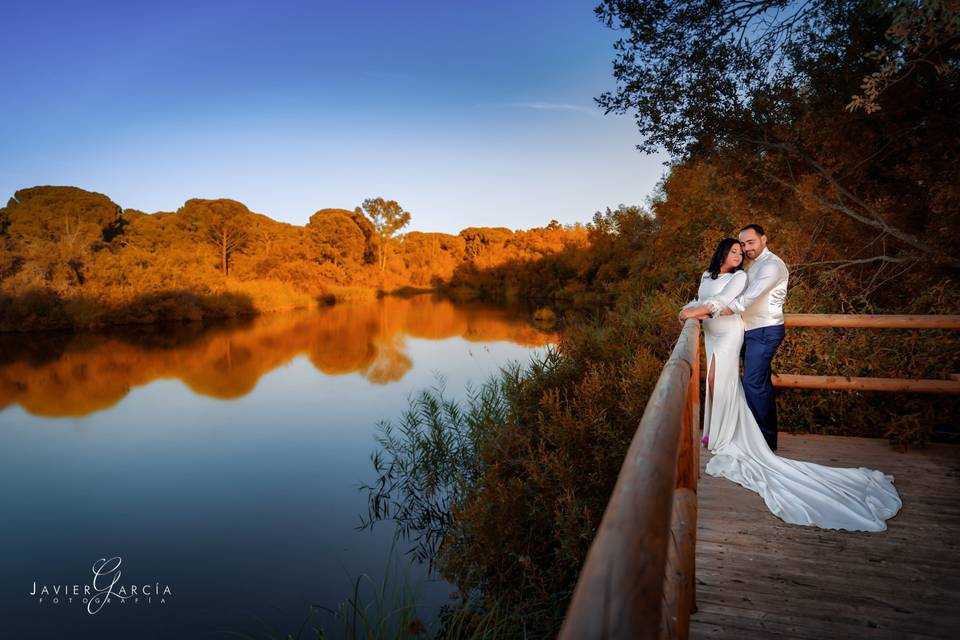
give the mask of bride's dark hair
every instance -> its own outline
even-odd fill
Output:
[[[720,269],[732,247],[735,244],[739,245],[739,240],[732,238],[724,238],[718,245],[714,253],[707,271],[710,273],[711,279],[717,279],[720,273]],[[732,272],[740,271],[743,267],[743,262],[741,259],[741,262]]]

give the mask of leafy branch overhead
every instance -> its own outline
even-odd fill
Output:
[[[696,0],[688,2],[605,0],[595,10],[599,20],[623,33],[614,48],[613,74],[616,87],[595,99],[608,113],[632,114],[641,135],[639,150],[667,149],[676,165],[700,160],[732,168],[756,212],[804,208],[831,221],[828,228],[845,234],[850,223],[863,227],[849,249],[853,255],[880,234],[885,253],[866,258],[881,268],[894,262],[917,264],[917,257],[947,270],[960,269],[960,220],[956,171],[960,130],[957,72],[960,65],[960,4],[953,0],[811,0],[799,3],[780,0]],[[852,264],[864,264],[864,257],[851,255]]]

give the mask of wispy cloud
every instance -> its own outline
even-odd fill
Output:
[[[600,111],[592,107],[563,103],[539,102],[519,102],[507,104],[502,106],[508,108],[522,108],[538,110],[562,110],[578,112],[594,116],[600,115]]]
[[[362,72],[365,76],[379,79],[402,80],[415,80],[416,76],[407,73],[390,71],[374,70],[370,70]]]

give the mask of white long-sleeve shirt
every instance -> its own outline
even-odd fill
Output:
[[[687,304],[683,308],[693,308],[706,305],[710,309],[712,316],[716,317],[718,313],[731,304],[736,297],[743,292],[747,284],[747,274],[743,270],[731,273],[722,273],[714,280],[709,272],[703,272],[697,298]]]
[[[786,298],[789,272],[784,262],[765,247],[746,272],[747,282],[745,290],[727,305],[735,313],[740,313],[746,330],[769,326],[782,325],[784,321],[783,306]]]

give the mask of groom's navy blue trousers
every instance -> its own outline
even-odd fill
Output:
[[[749,330],[744,333],[744,363],[743,386],[747,403],[756,420],[765,439],[772,450],[777,449],[777,422],[775,393],[771,378],[771,362],[785,334],[784,325],[775,325]]]

